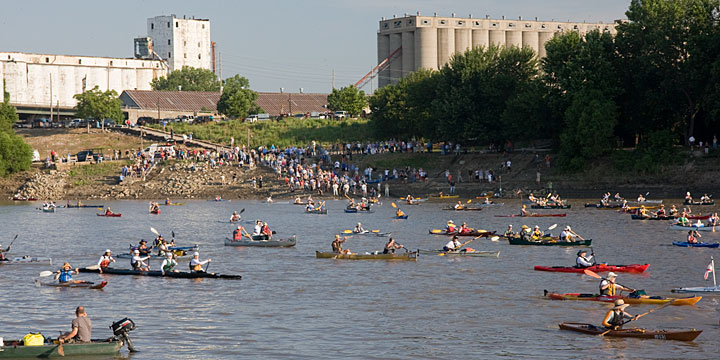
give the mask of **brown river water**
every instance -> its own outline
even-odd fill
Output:
[[[712,254],[719,258],[720,250],[670,247],[672,240],[683,240],[685,233],[667,229],[666,222],[634,221],[613,211],[582,208],[583,200],[571,201],[571,210],[540,210],[536,212],[567,212],[567,218],[498,218],[493,215],[518,213],[518,201],[476,212],[441,211],[449,203],[425,203],[420,206],[405,206],[409,220],[393,220],[394,209],[386,202],[369,214],[343,214],[344,201],[328,201],[329,215],[304,215],[302,207],[279,201],[270,205],[253,201],[214,202],[189,200],[185,206],[162,207],[162,215],[148,215],[146,202],[120,201],[103,203],[124,215],[120,218],[95,217],[96,209],[59,209],[55,214],[37,211],[38,203],[0,204],[0,242],[5,248],[16,234],[20,234],[9,256],[52,256],[54,265],[0,265],[0,303],[4,309],[0,329],[0,336],[10,340],[37,331],[54,338],[61,331],[69,331],[75,307],[83,304],[94,324],[93,338],[111,337],[110,323],[130,316],[138,326],[130,335],[139,352],[125,355],[133,359],[302,358],[418,359],[514,358],[717,359],[720,336],[720,296],[706,296],[695,306],[667,307],[638,320],[634,325],[649,328],[696,328],[704,331],[694,342],[603,338],[558,330],[557,324],[564,321],[600,323],[610,305],[596,302],[554,301],[542,297],[544,289],[566,292],[597,292],[598,280],[585,275],[533,271],[533,265],[572,265],[578,248],[511,246],[505,241],[477,240],[468,245],[478,250],[500,250],[500,258],[457,258],[423,255],[415,262],[347,261],[315,258],[315,250],[329,251],[333,235],[361,221],[366,228],[392,232],[398,241],[411,249],[441,248],[449,239],[428,234],[428,229],[441,227],[449,219],[475,227],[503,232],[508,224],[548,227],[557,222],[556,235],[567,223],[584,238],[591,238],[599,261],[614,264],[651,263],[647,273],[640,275],[621,273],[617,281],[655,295],[670,296],[672,287],[712,285],[701,278]],[[66,260],[76,268],[94,264],[107,247],[118,254],[143,238],[152,242],[151,226],[167,236],[174,230],[178,246],[200,244],[201,259],[211,257],[210,272],[244,275],[241,281],[213,279],[180,279],[89,274],[75,275],[75,279],[110,282],[104,290],[68,289],[35,286],[33,282],[40,271],[57,269]],[[267,221],[280,237],[296,234],[299,242],[295,248],[235,248],[222,245],[234,227],[227,222],[232,211],[242,209],[245,226],[257,218]],[[344,247],[360,252],[380,250],[386,238],[353,236]],[[652,305],[634,305],[627,310],[635,315],[650,310]],[[720,241],[719,233],[702,232],[704,241]],[[119,259],[115,267],[129,268],[129,260]],[[151,261],[151,268],[159,269],[159,261]],[[184,260],[179,269],[188,269]]]

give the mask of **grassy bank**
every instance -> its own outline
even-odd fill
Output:
[[[214,142],[228,144],[233,136],[237,144],[247,144],[248,130],[250,130],[250,146],[268,145],[273,144],[278,147],[301,146],[309,143],[313,140],[325,145],[340,142],[347,142],[371,139],[371,133],[367,119],[334,120],[328,119],[285,119],[278,121],[264,121],[252,123],[245,123],[239,120],[233,120],[216,123],[189,125],[185,123],[175,123],[166,127],[167,132],[172,128],[175,134],[186,134],[193,133],[193,138]],[[162,129],[162,125],[151,125],[151,127]]]
[[[130,166],[134,163],[128,159],[124,161],[117,161],[78,165],[68,172],[68,182],[75,186],[79,186],[95,184],[99,182],[105,182],[118,176],[120,168],[124,165]]]

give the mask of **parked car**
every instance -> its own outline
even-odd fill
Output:
[[[93,151],[91,150],[83,150],[85,151],[81,151],[76,154],[77,160],[79,162],[83,162],[88,160],[88,158],[93,159],[95,159],[95,155]]]
[[[199,124],[207,122],[213,122],[214,120],[213,116],[211,115],[205,115],[201,116],[197,116],[193,121],[194,124]]]
[[[333,114],[336,119],[341,119],[349,117],[349,114],[345,111],[335,111],[334,114]]]
[[[139,117],[136,122],[136,125],[139,126],[144,126],[148,124],[150,124],[154,122],[154,118],[150,117]]]
[[[104,127],[113,127],[117,125],[113,119],[105,119],[103,123]]]

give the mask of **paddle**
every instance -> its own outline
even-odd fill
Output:
[[[607,280],[609,280],[588,269],[585,269],[584,272],[587,275],[598,279]],[[630,287],[619,283],[614,283],[617,285],[619,285],[626,288],[632,289],[634,289]]]
[[[456,246],[456,250],[458,250],[464,246],[478,238],[483,237],[483,235],[481,235],[476,237],[464,243],[457,247]],[[454,251],[446,251],[438,254],[438,256],[444,256],[448,253],[452,252]]]
[[[9,251],[10,248],[18,237],[18,234],[16,234],[11,242],[8,246],[6,250],[7,251]]]
[[[498,236],[494,236],[490,238],[490,241],[496,242],[501,238]]]
[[[569,230],[572,234],[576,235],[580,240],[585,241],[585,239],[578,234],[573,230]]]
[[[47,277],[52,275],[55,274],[54,272],[50,271],[42,271],[44,272],[40,272],[38,276],[41,277]]]
[[[657,310],[664,308],[673,304],[676,300],[674,298],[673,300],[654,308],[642,314],[638,315],[632,319],[625,321],[622,323],[623,325],[635,320],[636,320]],[[611,329],[606,331],[602,333],[598,334],[598,336],[603,336],[608,333],[614,330]]]
[[[436,234],[441,234],[445,232],[445,231],[438,229],[433,229],[432,228],[431,233]]]

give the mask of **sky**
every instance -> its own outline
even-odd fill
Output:
[[[2,4],[0,14],[0,51],[115,57],[133,57],[133,38],[147,34],[147,17],[171,15],[211,19],[211,40],[216,42],[224,79],[239,73],[250,80],[251,88],[257,91],[279,92],[281,87],[287,92],[329,92],[332,88],[333,71],[336,88],[353,84],[377,65],[377,31],[382,17],[402,16],[406,13],[446,16],[456,13],[458,17],[467,17],[469,13],[478,18],[488,15],[497,20],[501,17],[565,21],[610,22],[624,17],[630,0],[368,0],[269,0],[257,1],[179,0],[67,1],[29,0]]]

